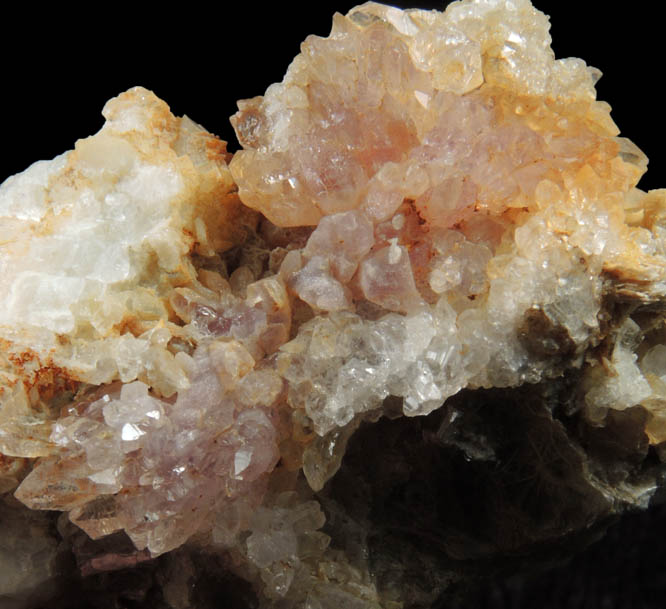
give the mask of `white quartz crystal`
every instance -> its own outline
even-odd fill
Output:
[[[666,191],[643,192],[636,187],[648,160],[631,142],[619,137],[607,104],[595,100],[596,71],[577,59],[554,59],[546,17],[525,0],[461,0],[439,11],[402,10],[370,2],[335,17],[330,38],[308,37],[281,83],[270,86],[264,96],[242,101],[232,121],[243,147],[227,165],[226,145],[187,118],[177,118],[150,92],[137,87],[106,103],[104,128],[52,161],[38,162],[0,187],[0,491],[15,490],[15,496],[32,509],[60,510],[94,539],[123,530],[147,560],[190,541],[221,552],[232,569],[253,582],[263,608],[399,609],[399,602],[382,605],[367,555],[347,556],[322,529],[327,521],[317,495],[341,466],[348,441],[359,427],[385,416],[427,416],[463,389],[517,387],[572,375],[580,384],[572,406],[590,425],[603,427],[609,415],[644,408],[646,434],[653,446],[666,441],[666,342],[661,314],[666,293]],[[25,546],[18,558],[37,564],[33,582],[48,580],[53,549],[49,543],[38,561],[39,543]],[[0,566],[15,545],[0,546]],[[10,584],[5,587],[25,586],[13,570]]]
[[[238,199],[229,194],[233,186],[225,161],[225,145],[189,119],[173,117],[166,104],[145,89],[135,88],[108,102],[103,112],[107,120],[100,133],[77,142],[75,149],[49,162],[39,162],[0,186],[0,222],[4,236],[0,243],[0,338],[4,347],[0,366],[0,402],[5,413],[12,413],[0,427],[0,450],[9,455],[32,456],[48,454],[47,429],[38,425],[43,404],[41,392],[49,392],[49,384],[74,387],[78,383],[102,384],[117,379],[127,382],[140,378],[166,396],[189,385],[185,373],[167,347],[174,333],[168,300],[172,288],[189,283],[197,276],[189,256],[194,253],[210,255],[233,244],[235,229],[228,221],[238,213]],[[33,439],[20,445],[1,431],[24,426],[32,415]],[[14,377],[25,378],[29,384],[15,384]]]

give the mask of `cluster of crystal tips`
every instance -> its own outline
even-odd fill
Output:
[[[108,103],[104,129],[52,162],[38,164],[0,186],[0,288],[0,341],[0,451],[11,458],[40,458],[15,493],[30,508],[62,510],[93,538],[124,530],[137,547],[158,556],[198,534],[234,555],[270,599],[292,596],[319,608],[312,590],[325,589],[321,572],[336,564],[315,495],[339,467],[348,439],[361,422],[387,415],[425,416],[463,388],[511,387],[559,376],[581,368],[581,408],[600,425],[608,411],[641,404],[649,411],[646,432],[654,445],[666,440],[666,346],[658,323],[608,316],[608,296],[649,307],[666,298],[666,208],[664,192],[644,193],[635,187],[647,164],[640,150],[618,135],[607,105],[594,99],[597,73],[578,59],[554,60],[546,17],[525,0],[463,0],[442,11],[401,10],[369,2],[335,18],[329,38],[308,37],[282,82],[271,86],[264,96],[242,101],[232,121],[243,147],[228,164],[225,145],[187,118],[178,119],[150,92],[137,88]],[[370,580],[346,563],[339,576],[340,598],[363,597],[363,608],[377,602]],[[603,343],[610,345],[601,365],[588,352]]]

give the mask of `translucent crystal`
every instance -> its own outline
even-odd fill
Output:
[[[29,508],[69,512],[69,519],[95,540],[123,531],[137,548],[133,555],[106,554],[84,563],[91,570],[141,562],[187,544],[225,555],[222,563],[252,582],[262,607],[397,609],[412,600],[369,554],[370,482],[350,490],[354,515],[343,514],[333,491],[352,437],[383,417],[426,417],[448,401],[445,423],[416,435],[426,447],[445,444],[456,418],[475,422],[475,405],[448,407],[482,387],[504,398],[529,386],[544,387],[545,421],[556,427],[562,410],[612,444],[618,429],[629,429],[640,446],[666,459],[666,341],[662,316],[666,290],[666,192],[636,188],[648,160],[630,141],[619,137],[607,104],[596,100],[594,85],[600,74],[578,59],[556,60],[551,50],[548,19],[526,0],[461,0],[442,12],[399,9],[369,2],[334,18],[330,37],[309,36],[281,82],[270,86],[263,95],[242,101],[232,121],[243,149],[230,160],[225,144],[188,119],[173,117],[165,103],[143,88],[132,89],[107,103],[103,130],[52,161],[38,163],[0,185],[0,492],[11,491]],[[32,580],[13,568],[0,569],[0,589],[18,590],[52,576],[53,540],[20,547],[12,535],[0,548],[0,560],[36,564]],[[594,491],[617,504],[645,505],[657,485],[649,476],[632,486],[631,473],[613,465],[618,484],[594,477]],[[467,458],[502,459],[474,429],[456,439]],[[600,477],[595,458],[583,461],[578,443],[576,469]],[[15,517],[47,538],[42,519]],[[189,592],[180,598],[166,583],[164,595],[188,607]]]

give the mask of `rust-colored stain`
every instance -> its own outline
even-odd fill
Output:
[[[233,155],[227,151],[227,143],[214,136],[212,136],[206,133],[206,155],[209,160],[219,163],[228,164],[230,161]]]
[[[123,335],[129,333],[136,337],[137,337],[147,330],[143,323],[144,320],[140,320],[136,315],[129,314],[125,314],[119,323],[115,324],[113,328],[119,335]]]
[[[40,400],[49,401],[63,391],[76,391],[80,382],[71,372],[64,368],[56,365],[49,359],[43,363],[37,353],[29,349],[24,349],[18,352],[12,350],[13,344],[9,341],[0,338],[0,348],[5,352],[7,360],[12,364],[14,373],[23,384],[28,395],[34,390],[38,393]]]

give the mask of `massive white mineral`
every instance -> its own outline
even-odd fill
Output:
[[[232,122],[243,147],[227,165],[226,145],[186,118],[174,118],[165,103],[143,88],[132,89],[107,103],[103,130],[51,162],[39,162],[0,187],[0,492],[11,492],[29,508],[62,511],[94,540],[122,530],[136,550],[101,551],[90,560],[71,542],[85,572],[127,567],[189,544],[224,557],[225,568],[251,582],[264,607],[401,607],[435,600],[381,579],[369,537],[373,509],[351,518],[330,483],[358,426],[387,418],[427,416],[459,393],[436,430],[422,435],[464,450],[467,458],[502,461],[501,450],[468,429],[453,433],[455,419],[465,420],[465,390],[510,402],[509,394],[481,391],[534,385],[557,437],[568,438],[552,414],[561,411],[587,428],[615,434],[631,417],[632,434],[659,449],[666,438],[666,338],[662,313],[666,296],[666,191],[643,192],[635,187],[648,161],[630,141],[619,137],[608,105],[594,98],[598,72],[577,59],[554,60],[545,16],[524,0],[463,0],[438,11],[401,10],[369,2],[335,18],[329,38],[308,37],[284,78],[259,97],[241,102]],[[599,507],[587,520],[623,505],[647,504],[659,474],[615,465],[611,476],[576,447],[569,460]],[[0,550],[0,572],[35,570],[32,578],[9,576],[0,594],[15,595],[52,576],[56,537],[21,551],[28,557],[15,567]],[[406,471],[390,464],[393,481]],[[578,521],[560,534],[589,525]],[[181,598],[169,607],[191,606]]]

